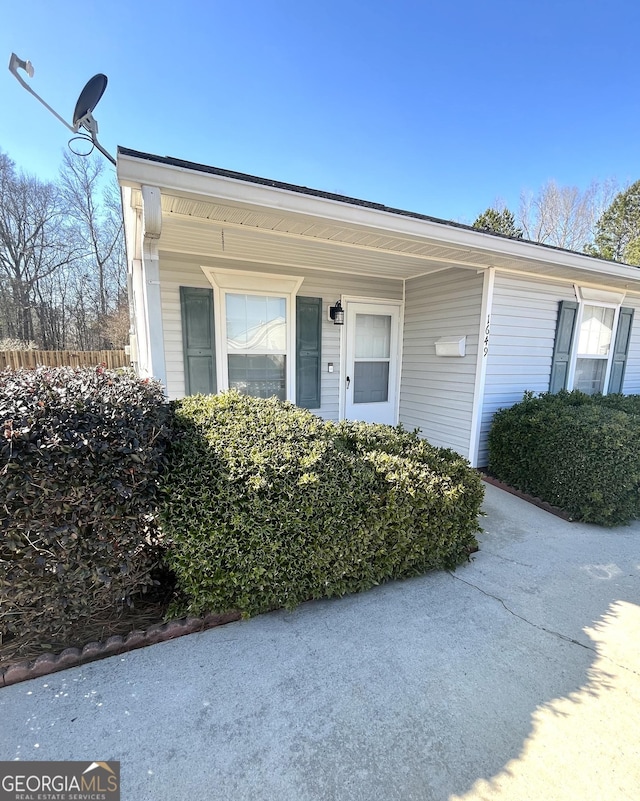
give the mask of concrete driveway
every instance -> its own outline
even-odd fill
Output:
[[[640,524],[611,530],[565,522],[488,485],[480,553],[454,574],[440,573],[386,585],[359,596],[306,604],[293,613],[275,613],[193,635],[0,690],[0,759],[121,760],[122,801],[209,799],[236,801],[379,801],[499,799],[505,801],[620,801],[640,798]]]

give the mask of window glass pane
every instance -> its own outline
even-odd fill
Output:
[[[355,362],[354,367],[354,403],[365,403],[386,402],[388,398],[389,368],[389,361],[382,362]]]
[[[282,298],[227,293],[226,300],[227,345],[229,352],[237,351],[263,353],[286,352],[286,299]]]
[[[578,348],[578,354],[603,355],[608,355],[612,337],[614,314],[614,309],[597,306],[584,305],[579,337]]]
[[[275,396],[281,400],[286,400],[286,359],[285,355],[263,354],[259,355],[247,354],[228,354],[229,387],[234,388],[244,394],[264,398]]]
[[[356,314],[355,358],[390,358],[391,319],[391,315],[369,314]]]
[[[577,358],[574,382],[574,389],[579,390],[587,394],[591,394],[602,393],[604,389],[604,382],[607,365],[607,359],[591,359]]]

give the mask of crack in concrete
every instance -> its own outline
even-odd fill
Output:
[[[489,550],[482,546],[482,552],[494,557],[510,563],[529,568],[533,568],[534,565],[526,563],[521,562],[517,560],[508,558],[498,553],[493,552]]]
[[[568,636],[554,630],[549,629],[541,625],[537,624],[518,614],[508,607],[502,598],[489,592],[474,584],[456,575],[450,571],[447,571],[451,577],[477,590],[486,596],[491,598],[499,602],[507,612],[531,626],[545,632],[558,637],[564,640],[596,653],[598,653],[594,648]]]
[[[569,636],[531,621],[509,608],[502,598],[485,590],[469,581],[464,579],[450,571],[446,571],[451,577],[477,590],[484,595],[499,602],[508,613],[527,624],[539,630],[582,648],[591,652],[597,656],[605,659],[612,664],[623,670],[627,671],[635,675],[640,675],[638,672],[627,666],[620,664],[601,653],[595,648]]]

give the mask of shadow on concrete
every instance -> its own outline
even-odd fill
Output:
[[[537,706],[531,716],[531,730],[517,756],[506,763],[500,772],[489,778],[478,779],[466,794],[449,796],[450,801],[469,801],[477,799],[508,800],[544,799],[548,801],[575,799],[637,799],[640,785],[640,665],[639,654],[640,632],[640,606],[626,602],[615,602],[601,619],[585,631],[593,641],[597,656],[588,669],[586,683],[575,691]]]

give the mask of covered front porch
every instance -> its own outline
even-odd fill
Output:
[[[375,204],[197,164],[120,149],[117,171],[122,188],[130,272],[130,294],[134,327],[132,351],[140,375],[153,375],[163,383],[170,398],[234,387],[257,394],[268,392],[300,404],[329,419],[351,418],[416,426],[434,444],[454,448],[476,465],[479,456],[495,274],[571,287],[576,280],[602,282],[601,261]],[[628,267],[608,266],[607,287],[626,286]],[[345,312],[343,325],[336,325],[328,311],[339,301]]]

